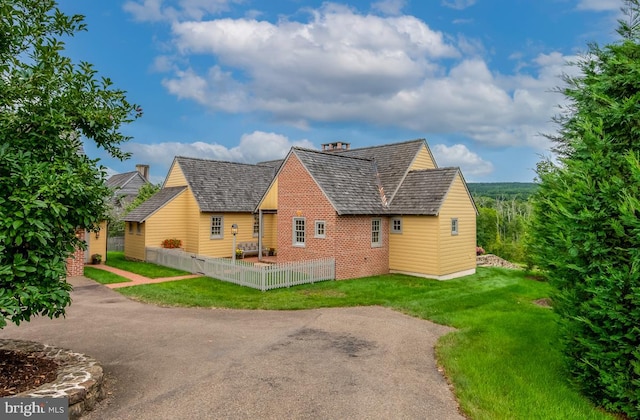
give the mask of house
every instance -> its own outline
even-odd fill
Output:
[[[149,165],[137,164],[136,167],[136,171],[134,171],[112,175],[107,181],[107,185],[114,193],[112,201],[113,205],[121,208],[125,207],[134,200],[137,195],[140,188],[149,182]]]
[[[333,257],[336,261],[336,278],[341,279],[390,273],[402,273],[438,279],[447,279],[475,273],[476,208],[459,168],[438,168],[426,142],[422,139],[406,142],[351,150],[346,142],[323,145],[322,151],[293,148],[285,159],[265,195],[255,210],[260,214],[276,214],[278,262]],[[267,220],[263,223],[266,229],[272,229]]]
[[[238,230],[237,241],[257,241],[258,231],[258,221],[254,210],[273,178],[277,167],[277,162],[255,165],[181,157],[175,157],[161,190],[125,216],[125,258],[145,260],[145,247],[159,247],[165,239],[179,239],[185,252],[204,255],[225,257],[233,254],[233,239],[231,233],[231,224],[237,224]]]
[[[162,190],[126,217],[125,254],[128,258],[144,259],[144,247],[159,246],[162,240],[174,237],[181,240],[184,251],[216,257],[230,257],[233,252],[232,223],[238,226],[237,241],[257,241],[260,248],[276,248],[278,262],[296,261],[331,257],[335,259],[337,279],[343,279],[390,273],[402,273],[439,279],[455,278],[475,272],[476,209],[459,168],[438,168],[425,140],[405,142],[351,150],[348,143],[337,142],[324,145],[321,151],[293,147],[284,160],[251,165],[179,157],[175,158]]]

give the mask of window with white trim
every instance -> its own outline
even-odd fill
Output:
[[[451,221],[451,235],[458,235],[459,231],[459,227],[458,218],[452,218]]]
[[[381,247],[382,245],[381,232],[381,219],[372,219],[371,226],[371,246],[374,247]]]
[[[260,228],[259,221],[259,215],[257,214],[254,215],[253,228],[253,237],[258,237],[259,235]]]
[[[325,221],[321,220],[317,220],[319,221],[315,221],[315,238],[326,238],[326,226]]]
[[[215,215],[211,217],[210,235],[210,239],[222,239],[224,235],[223,234],[223,215]]]
[[[391,233],[393,233],[397,234],[402,233],[402,218],[398,217],[397,217],[391,219]]]
[[[304,247],[305,245],[305,218],[293,218],[293,246]]]

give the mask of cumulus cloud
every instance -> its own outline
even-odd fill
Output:
[[[389,15],[394,11],[400,12],[403,1],[385,0],[374,4],[374,9],[387,11],[387,15],[364,14],[346,6],[326,3],[320,9],[306,9],[309,17],[306,21],[294,21],[283,18],[276,22],[246,18],[237,19],[183,20],[172,22],[172,33],[178,59],[170,60],[168,54],[157,60],[155,67],[167,71],[163,84],[168,91],[179,98],[194,101],[212,110],[232,113],[261,112],[278,121],[301,127],[318,122],[358,122],[376,125],[401,127],[428,133],[458,133],[484,144],[495,146],[524,144],[543,149],[549,145],[538,133],[554,131],[550,119],[557,111],[556,104],[563,99],[548,92],[561,83],[559,75],[564,72],[566,57],[558,53],[542,54],[532,60],[521,58],[518,73],[502,75],[491,70],[483,57],[487,53],[479,41],[461,36],[451,36],[432,29],[423,21],[408,15]],[[474,1],[457,1],[458,6],[471,6]],[[161,5],[158,0],[144,0],[151,5]],[[197,64],[189,61],[193,55],[198,55]],[[161,6],[149,10],[163,10]]]
[[[372,9],[377,11],[383,14],[390,15],[400,15],[402,11],[406,4],[406,0],[384,0],[372,3]]]
[[[153,166],[168,168],[175,156],[182,156],[216,160],[249,163],[279,159],[283,159],[292,146],[314,148],[313,143],[306,139],[293,141],[284,136],[279,134],[260,131],[255,131],[242,136],[237,146],[230,148],[217,143],[195,142],[190,143],[172,142],[154,143],[156,144],[129,143],[122,148],[126,151],[132,153],[136,161],[145,162]]]
[[[468,179],[471,177],[481,177],[493,173],[494,167],[492,163],[483,159],[478,155],[468,149],[465,145],[457,144],[449,147],[442,144],[437,144],[431,148],[439,167],[460,167],[464,176]]]

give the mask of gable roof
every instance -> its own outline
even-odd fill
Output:
[[[344,150],[339,150],[331,153],[341,155],[375,160],[382,185],[386,196],[391,200],[414,160],[423,146],[428,148],[424,139],[418,139],[409,141],[363,148]]]
[[[175,162],[179,165],[198,204],[201,212],[253,212],[272,180],[277,169],[267,165],[257,165],[182,157],[175,157]]]
[[[127,222],[135,222],[142,223],[157,211],[171,201],[181,193],[187,189],[186,185],[185,186],[172,187],[164,188],[160,190],[126,215],[124,216],[123,220]]]
[[[439,168],[437,169],[431,169],[410,171],[407,175],[395,196],[390,206],[389,211],[394,214],[421,215],[438,215],[445,198],[453,183],[456,177],[460,172],[458,168]]]
[[[378,186],[376,164],[373,160],[299,148],[293,148],[292,153],[296,155],[336,210],[338,214],[344,215],[353,214],[380,214],[385,212],[380,190]]]
[[[138,171],[131,171],[133,172],[128,172],[114,175],[110,177],[107,181],[107,186],[112,189],[116,190],[124,187],[132,180],[138,175],[145,183],[147,182]]]

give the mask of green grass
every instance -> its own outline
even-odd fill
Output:
[[[103,284],[119,283],[126,282],[130,282],[130,280],[116,274],[95,268],[91,267],[84,267],[84,276],[91,279]]]
[[[189,280],[122,288],[120,292],[144,301],[166,305],[260,309],[301,309],[325,307],[372,305],[386,306],[411,315],[454,327],[459,330],[440,338],[436,350],[437,358],[455,388],[456,396],[465,414],[471,419],[610,419],[614,417],[595,408],[569,384],[558,346],[557,318],[551,309],[535,305],[532,301],[548,296],[550,291],[548,284],[527,278],[524,272],[494,268],[480,268],[475,275],[443,282],[400,275],[391,275],[342,281],[327,282],[270,291],[265,293],[204,277]]]
[[[107,253],[107,258],[106,265],[141,275],[150,278],[172,277],[190,274],[189,272],[162,266],[150,263],[125,260],[123,252],[111,251]]]

